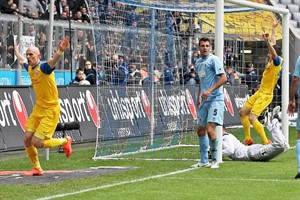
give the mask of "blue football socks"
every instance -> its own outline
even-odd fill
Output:
[[[217,138],[214,140],[210,140],[210,146],[211,150],[212,160],[217,160],[218,150],[217,152],[218,148],[218,142]]]
[[[298,172],[300,172],[300,139],[297,140],[296,149],[296,157],[298,168]]]
[[[204,164],[205,164],[209,162],[208,159],[208,155],[209,143],[209,139],[207,135],[203,137],[199,137],[200,154],[200,162]]]

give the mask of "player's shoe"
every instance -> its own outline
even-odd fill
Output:
[[[66,157],[69,157],[67,158],[71,157],[72,153],[72,138],[69,136],[67,136],[66,139],[67,139],[67,143],[64,145],[63,146],[63,150],[65,151]]]
[[[300,173],[299,171],[295,177],[295,179],[300,179]]]
[[[253,139],[247,139],[249,140],[244,140],[242,143],[245,145],[249,146],[253,144],[254,144]]]
[[[219,163],[215,160],[213,160],[211,164],[211,168],[215,169],[219,168]]]
[[[203,163],[199,162],[191,166],[193,168],[207,168],[211,167],[211,163],[210,162],[206,163]]]
[[[279,106],[275,106],[277,107],[273,108],[272,115],[272,120],[275,118],[279,119],[277,120],[280,121],[279,117],[279,113],[281,109],[281,107]]]
[[[24,174],[22,175],[27,176],[43,176],[43,170],[40,170],[36,168],[32,168],[30,171],[24,172]]]

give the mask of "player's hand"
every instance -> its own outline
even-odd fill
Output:
[[[62,41],[61,40],[59,44],[59,48],[61,51],[65,51],[66,50],[68,46],[70,41],[70,37],[68,36],[66,36]]]
[[[288,108],[288,115],[290,116],[294,116],[295,106],[295,101],[289,101]]]
[[[270,37],[269,33],[263,33],[262,36],[265,41],[268,41],[269,39],[269,35]]]
[[[14,45],[14,50],[15,52],[19,52],[19,44],[15,44],[17,45]]]

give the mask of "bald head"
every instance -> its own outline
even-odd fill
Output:
[[[30,66],[34,66],[38,64],[40,61],[40,51],[37,47],[33,46],[29,47],[26,51],[26,56],[28,63]]]

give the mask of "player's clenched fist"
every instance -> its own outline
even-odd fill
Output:
[[[71,37],[67,36],[59,43],[59,48],[62,52],[63,51],[68,47],[70,40],[70,38]]]

